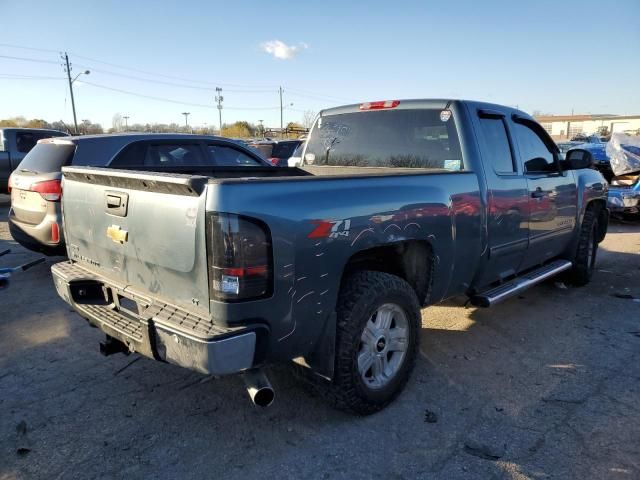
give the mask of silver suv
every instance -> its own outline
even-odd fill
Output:
[[[222,167],[262,166],[272,168],[258,153],[231,140],[219,137],[178,134],[122,134],[53,138],[42,140],[28,153],[9,178],[9,188],[11,196],[11,208],[9,214],[9,225],[11,234],[16,241],[27,248],[50,255],[63,255],[65,250],[60,201],[62,194],[61,182],[62,178],[61,167],[67,165],[101,166],[124,169],[151,168],[156,171],[170,168],[188,173],[195,167],[201,169],[207,165]]]

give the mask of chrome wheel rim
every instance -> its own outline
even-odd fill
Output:
[[[357,358],[358,370],[362,380],[367,387],[373,389],[380,389],[387,385],[395,376],[402,367],[408,347],[409,324],[404,310],[397,305],[389,303],[381,305],[368,320],[362,333]]]

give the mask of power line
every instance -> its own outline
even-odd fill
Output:
[[[262,85],[246,85],[207,81],[188,79],[181,77],[157,73],[116,64],[102,61],[97,59],[73,53],[74,57],[110,66],[116,68],[153,76],[194,83],[198,83],[213,86],[220,85],[232,87],[245,88],[249,89],[254,88],[276,89],[276,86],[268,85],[270,86]]]
[[[110,71],[108,70],[100,69],[87,65],[81,64],[77,64],[77,66],[90,69],[95,72],[131,79],[138,81],[178,87],[198,90],[211,91],[215,91],[216,87],[209,87],[190,85],[180,83],[149,79],[127,74]],[[226,91],[246,93],[262,93],[273,92],[273,90],[259,89],[238,89],[240,90],[232,89],[230,90],[226,89]]]
[[[225,88],[226,91],[236,93],[278,93],[278,87],[274,86],[251,86],[219,82],[214,82],[190,79],[157,73],[102,61],[94,58],[72,53],[74,57],[87,60],[120,69],[126,70],[156,77],[161,77],[186,82],[207,85],[211,87],[200,86],[145,78],[124,73],[120,73],[85,65],[77,65],[80,66],[90,68],[92,71],[134,80],[184,88],[207,91],[215,91],[215,87],[220,85],[234,87],[238,89],[231,89]],[[345,102],[354,103],[354,100],[311,92],[295,88],[286,87],[290,94],[299,97],[339,103]],[[4,55],[0,55],[0,58],[10,59],[40,63],[55,64],[59,62],[32,58]],[[59,53],[57,50],[21,46],[10,44],[0,43],[0,46],[36,51],[49,52]]]
[[[7,79],[41,80],[65,80],[61,77],[47,76],[35,76],[27,75],[13,74],[9,74],[1,73],[0,78]]]
[[[58,61],[54,61],[38,59],[24,57],[12,56],[4,55],[0,55],[0,58],[10,59],[22,61],[26,61],[40,63],[54,64],[58,64],[59,62]]]
[[[94,87],[143,98],[171,103],[188,106],[193,106],[203,108],[212,109],[216,108],[215,106],[171,99],[153,96],[116,88],[106,86],[83,80],[82,83]],[[225,109],[234,110],[278,110],[280,107],[225,107]]]
[[[19,49],[35,51],[37,51],[59,53],[59,50],[47,49],[31,47],[20,46],[11,44],[1,43],[0,44],[1,47],[6,47]]]

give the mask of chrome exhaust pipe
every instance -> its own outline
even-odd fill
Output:
[[[272,404],[275,396],[274,391],[265,373],[260,369],[253,369],[245,372],[241,375],[244,381],[250,398],[254,405],[261,407],[267,407]]]

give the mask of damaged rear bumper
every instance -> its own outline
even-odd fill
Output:
[[[225,328],[214,324],[209,317],[202,317],[156,300],[147,298],[114,284],[70,261],[52,265],[53,280],[58,294],[82,316],[109,336],[121,342],[130,351],[206,374],[222,375],[235,373],[255,367],[257,363],[256,353],[258,343],[269,335],[264,325]]]

